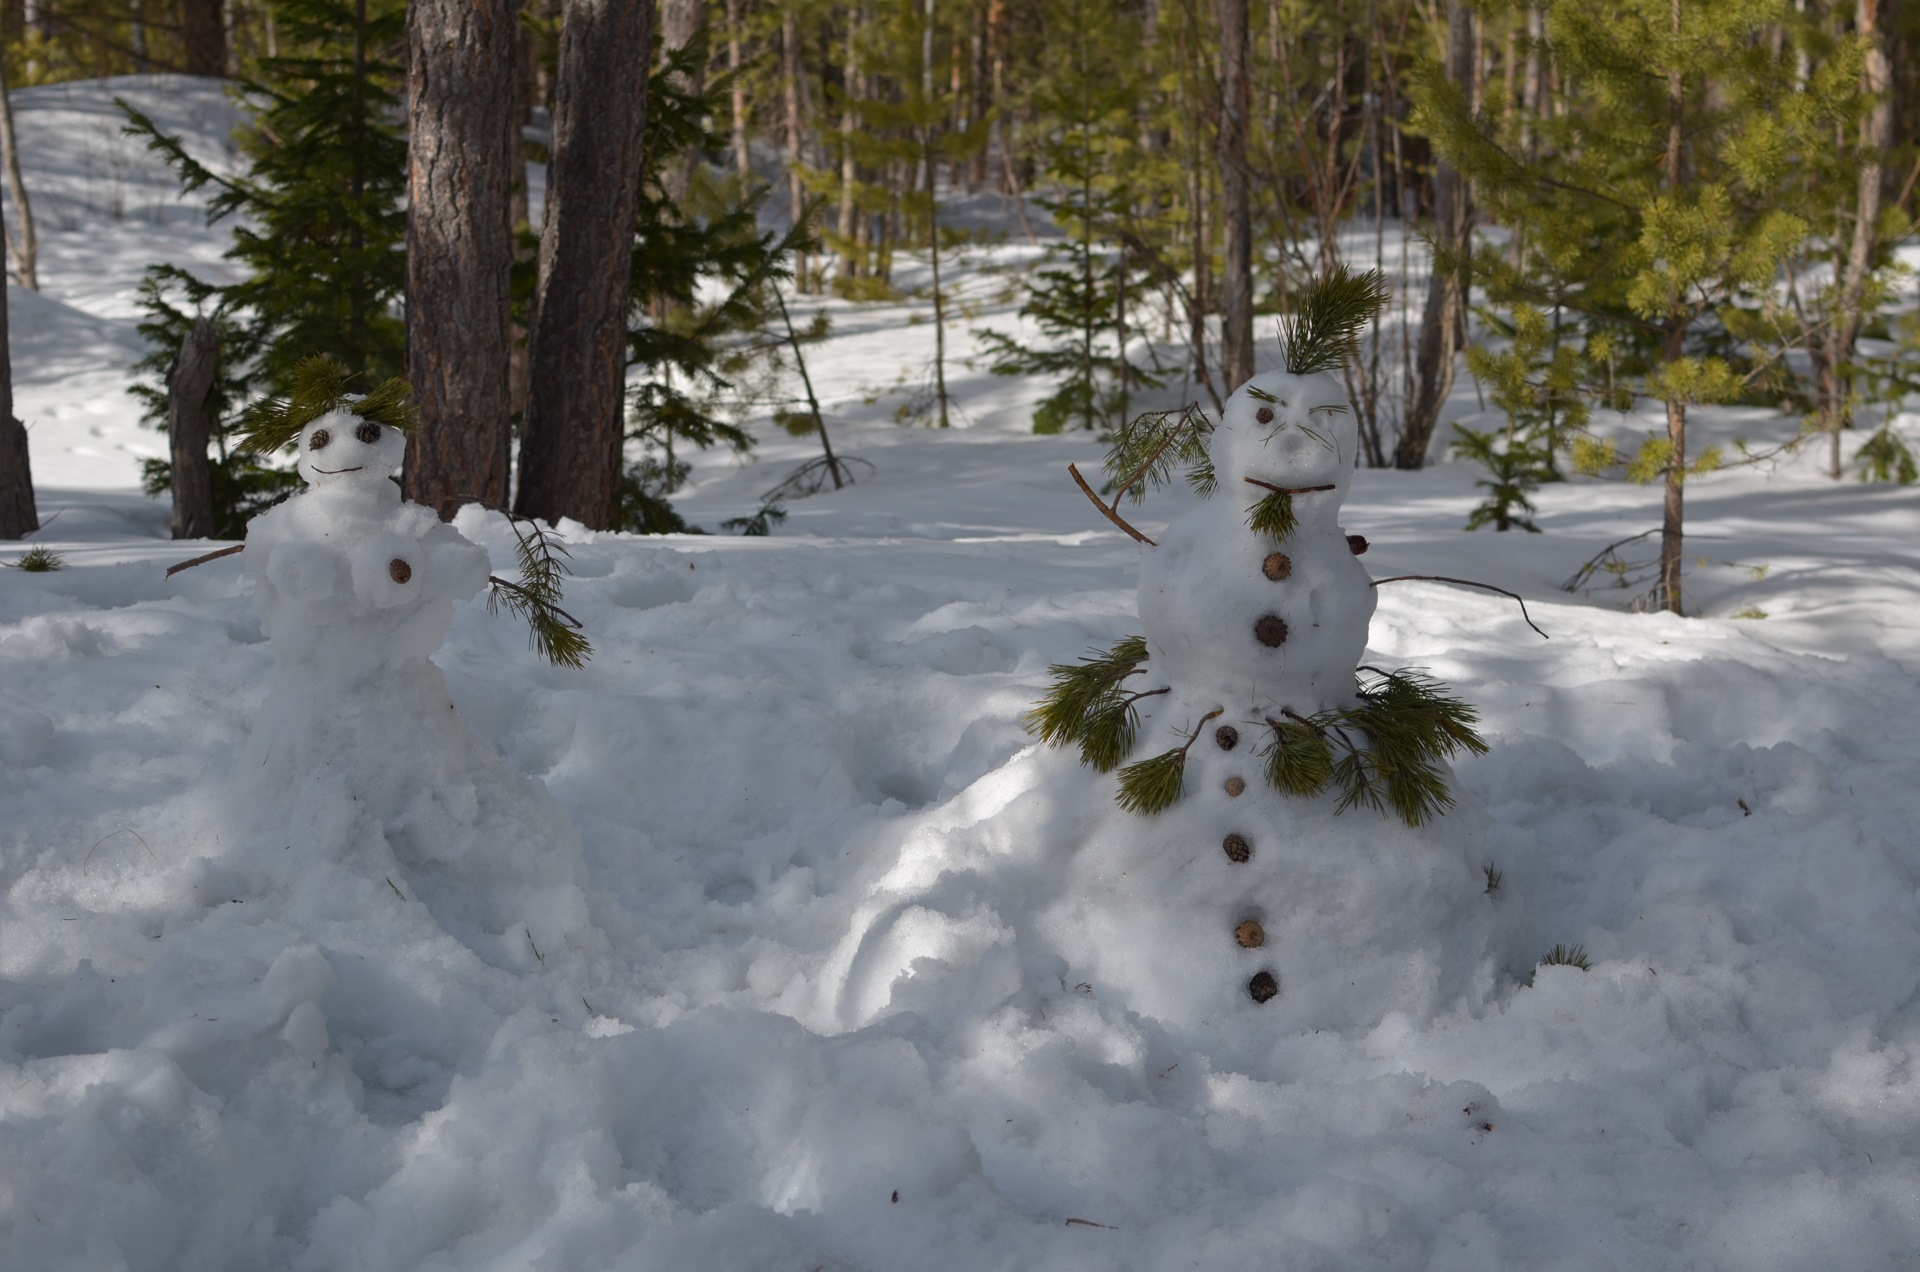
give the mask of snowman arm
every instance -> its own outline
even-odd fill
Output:
[[[1516,601],[1527,624],[1545,639],[1550,639],[1547,633],[1533,622],[1526,608],[1524,600],[1519,594],[1490,584],[1446,576],[1424,575],[1401,575],[1371,581],[1371,586],[1376,587],[1383,583],[1402,581],[1436,581],[1483,589],[1502,594]]]
[[[1070,462],[1068,469],[1074,480],[1102,515],[1135,540],[1148,546],[1159,546],[1156,542],[1138,531],[1117,514],[1118,499],[1124,495],[1126,487],[1122,487],[1116,493],[1113,506],[1103,502],[1088,484],[1075,465]]]
[[[165,576],[170,577],[179,572],[243,551],[246,545],[241,542],[176,564],[167,568]]]

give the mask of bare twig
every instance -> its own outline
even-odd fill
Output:
[[[1527,624],[1545,639],[1550,638],[1546,632],[1533,622],[1520,594],[1490,584],[1447,576],[1412,574],[1373,580],[1372,585],[1376,587],[1383,583],[1414,580],[1442,582],[1483,589],[1502,594],[1516,601]]]
[[[1117,502],[1124,494],[1125,487],[1116,492],[1113,506],[1103,502],[1093,490],[1078,470],[1076,465],[1069,463],[1068,468],[1074,480],[1089,499],[1107,519],[1135,540],[1149,546],[1158,546],[1156,542],[1138,531],[1117,514]]]
[[[89,848],[88,852],[83,860],[83,875],[87,875],[91,857],[93,853],[101,844],[114,837],[121,834],[132,834],[146,850],[151,858],[157,863],[158,858],[144,838],[135,830],[131,828],[123,828],[104,836]]]
[[[1064,1221],[1066,1226],[1081,1226],[1109,1230],[1116,1230],[1113,1225],[1108,1225],[1075,1217],[1069,1217]]]
[[[1660,532],[1657,527],[1609,544],[1591,557],[1561,586],[1561,590],[1569,592],[1576,591],[1595,571],[1602,560],[1611,554],[1618,548],[1645,538]]]
[[[165,572],[166,577],[170,577],[184,570],[211,562],[224,557],[240,553],[244,550],[245,543],[232,545],[176,564],[168,568]]]
[[[393,882],[389,876],[383,876],[390,887],[404,903],[407,899],[404,894]]]
[[[1332,484],[1326,484],[1294,488],[1283,488],[1252,477],[1243,477],[1243,481],[1276,493],[1290,495],[1336,490],[1336,486]]]
[[[531,950],[536,958],[543,967],[545,966],[545,960],[534,941],[531,935],[530,928],[523,928]]]

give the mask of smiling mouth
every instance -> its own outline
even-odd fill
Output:
[[[350,468],[338,470],[333,470],[319,469],[317,466],[312,470],[318,473],[329,475],[337,475],[357,471],[361,471],[364,466],[357,466]]]

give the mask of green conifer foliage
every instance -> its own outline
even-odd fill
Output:
[[[1133,232],[1142,192],[1134,188],[1139,129],[1133,111],[1145,87],[1137,47],[1129,48],[1124,37],[1138,28],[1116,19],[1111,5],[1095,0],[1068,0],[1049,11],[1045,47],[1055,51],[1055,62],[1033,90],[1034,107],[1047,128],[1037,147],[1052,194],[1038,200],[1068,237],[1048,249],[1050,264],[1034,273],[1020,314],[1040,327],[1043,342],[1031,343],[988,330],[975,333],[992,357],[991,368],[998,375],[1045,376],[1055,387],[1034,412],[1035,433],[1056,433],[1072,428],[1116,430],[1129,419],[1135,390],[1160,386],[1161,378],[1128,362],[1124,352],[1145,288],[1140,236]]]
[[[245,276],[235,283],[213,287],[166,263],[151,268],[142,290],[143,333],[155,347],[134,371],[157,379],[135,386],[151,420],[165,419],[165,370],[195,317],[209,315],[220,329],[220,373],[212,394],[215,431],[214,492],[219,534],[236,535],[247,517],[298,487],[297,478],[236,454],[229,443],[238,403],[257,389],[283,396],[300,361],[324,353],[373,383],[401,373],[404,360],[404,326],[397,307],[405,285],[404,233],[405,145],[397,103],[401,74],[395,58],[406,42],[403,0],[279,0],[274,17],[284,56],[260,60],[258,78],[239,87],[260,110],[241,139],[248,172],[231,178],[212,171],[123,100],[127,133],[140,137],[175,169],[187,191],[210,187],[209,221],[238,217],[228,254]],[[165,491],[169,476],[165,461],[148,461],[145,481],[150,494]]]
[[[1655,399],[1666,408],[1666,435],[1644,452],[1641,473],[1664,480],[1666,499],[1658,604],[1680,613],[1684,479],[1700,466],[1688,457],[1685,428],[1689,405],[1733,400],[1767,375],[1784,334],[1769,299],[1782,265],[1805,249],[1820,195],[1788,178],[1826,146],[1857,93],[1858,59],[1833,58],[1811,77],[1796,75],[1794,42],[1769,37],[1793,24],[1788,0],[1718,0],[1710,4],[1631,0],[1601,5],[1575,0],[1546,0],[1543,39],[1530,47],[1559,96],[1543,110],[1521,101],[1500,112],[1476,112],[1459,87],[1432,71],[1419,83],[1417,125],[1475,183],[1476,201],[1512,235],[1512,262],[1503,267],[1487,252],[1483,274],[1495,306],[1558,304],[1578,322],[1582,364],[1607,374],[1596,396]],[[1530,0],[1499,0],[1491,9],[1516,21]]]

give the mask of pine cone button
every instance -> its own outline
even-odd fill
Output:
[[[394,583],[404,585],[411,581],[412,569],[408,562],[400,558],[394,558],[389,562],[388,573]]]
[[[1286,553],[1274,552],[1267,555],[1262,561],[1262,572],[1268,580],[1276,582],[1286,580],[1291,574],[1291,559]]]
[[[1215,741],[1222,750],[1229,751],[1234,749],[1239,739],[1237,729],[1230,725],[1222,725],[1215,730]]]
[[[1235,939],[1242,948],[1258,948],[1264,944],[1264,930],[1261,924],[1255,920],[1249,919],[1241,922],[1234,930]]]
[[[1246,785],[1243,779],[1237,775],[1227,778],[1224,784],[1225,791],[1229,797],[1236,797],[1243,793]]]
[[[1250,842],[1242,835],[1235,833],[1226,836],[1222,843],[1223,850],[1230,860],[1238,865],[1250,860],[1252,853]]]
[[[1254,633],[1259,642],[1268,647],[1277,647],[1283,644],[1288,636],[1288,627],[1284,620],[1276,615],[1269,614],[1259,618],[1254,627]]]
[[[1370,546],[1366,536],[1357,534],[1346,535],[1347,542],[1351,553],[1356,556],[1365,554]]]
[[[1254,975],[1248,982],[1248,992],[1256,1003],[1264,1004],[1279,994],[1279,985],[1277,979],[1271,971],[1263,970]]]

